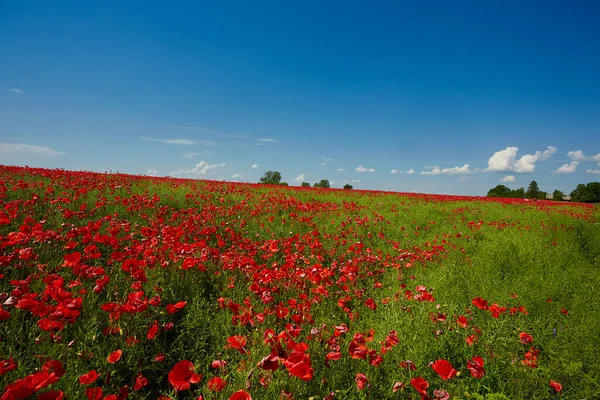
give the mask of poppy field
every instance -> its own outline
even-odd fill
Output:
[[[591,399],[600,397],[600,231],[598,207],[558,202],[290,187],[0,166],[0,399],[353,399]]]

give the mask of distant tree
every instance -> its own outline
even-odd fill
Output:
[[[581,184],[577,185],[576,189],[571,192],[571,201],[577,202],[592,203],[596,203],[600,202],[600,182],[591,182],[587,184]]]
[[[538,185],[536,181],[534,180],[530,182],[530,183],[525,194],[525,197],[529,199],[535,199],[539,198],[540,190]]]
[[[521,188],[514,190],[511,191],[510,197],[515,198],[521,198],[521,199],[525,197],[525,189],[526,188],[522,187]]]
[[[306,182],[302,182],[301,187],[310,187],[310,183]]]
[[[538,194],[537,199],[541,200],[545,200],[547,197],[548,193],[544,191],[540,191]]]
[[[286,182],[280,182],[279,185],[284,186],[288,186],[290,185]]]
[[[280,184],[282,179],[281,173],[278,171],[268,171],[264,173],[263,177],[261,177],[259,181],[260,183],[269,184]]]
[[[552,196],[553,198],[553,200],[560,201],[564,201],[564,193],[561,191],[557,189],[555,190],[554,191]]]
[[[353,186],[350,184],[345,184],[343,187],[343,189],[345,189],[349,190],[353,189]]]
[[[571,197],[571,201],[578,202],[587,202],[588,198],[587,188],[585,184],[578,184],[576,188],[572,191],[570,195]]]
[[[324,179],[319,182],[319,186],[322,188],[330,188],[330,182],[326,179]]]
[[[313,187],[318,188],[330,188],[330,184],[328,180],[326,179],[324,179],[319,182],[314,184]]]
[[[497,185],[497,186],[489,190],[487,194],[487,197],[510,197],[511,189],[504,185]]]

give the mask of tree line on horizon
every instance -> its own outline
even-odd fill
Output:
[[[288,186],[287,182],[282,181],[282,174],[278,171],[266,171],[260,179],[258,183],[268,184]],[[323,179],[318,182],[315,182],[312,187],[317,188],[331,188],[330,183],[328,179]],[[311,187],[310,182],[302,182],[300,186],[303,187]],[[353,185],[347,184],[342,188],[347,189],[353,189]]]
[[[550,198],[547,192],[541,190],[537,182],[533,179],[528,186],[527,190],[523,187],[516,189],[511,189],[504,185],[498,185],[487,192],[487,197],[520,198],[535,199],[548,199],[559,201],[569,200],[574,202],[593,203],[600,203],[600,182],[590,182],[586,184],[578,184],[576,188],[568,196],[563,192],[557,189],[552,192],[552,196]]]
[[[522,198],[543,200],[550,199],[557,201],[568,201],[588,203],[600,203],[600,182],[590,182],[586,184],[578,184],[576,188],[568,195],[557,189],[553,191],[551,196],[548,196],[549,193],[540,189],[537,182],[533,179],[526,189],[523,187],[517,189],[513,189],[501,184],[489,190],[486,197],[515,198]],[[288,183],[282,180],[281,172],[268,170],[263,175],[259,180],[259,183],[277,185],[288,186]],[[330,188],[330,182],[326,178],[312,184],[312,188]],[[300,186],[310,188],[311,186],[309,182],[302,182]],[[349,184],[344,184],[343,189],[353,189],[353,186]]]

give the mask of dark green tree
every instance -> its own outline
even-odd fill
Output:
[[[497,185],[497,186],[489,190],[487,194],[487,197],[510,197],[511,189],[504,185]]]
[[[564,193],[561,191],[557,189],[553,191],[553,200],[560,201],[564,201]]]
[[[596,203],[600,202],[600,182],[591,182],[587,184],[581,184],[577,185],[576,189],[571,192],[571,201],[577,202],[592,203]]]
[[[310,183],[306,182],[302,182],[301,185],[301,187],[310,187]]]
[[[521,188],[514,190],[511,191],[510,197],[515,198],[524,198],[525,196],[525,189],[526,188],[522,187]]]
[[[525,194],[525,197],[529,199],[535,199],[539,198],[540,192],[539,186],[535,180],[534,180],[530,182],[530,183]]]
[[[318,188],[330,188],[330,184],[328,180],[326,179],[324,179],[319,182],[314,184],[313,187]]]
[[[261,177],[259,181],[260,183],[269,184],[280,184],[282,179],[281,173],[278,171],[268,171],[264,173],[263,177]]]
[[[349,190],[353,189],[353,186],[350,184],[345,184],[343,187],[343,189],[345,189]]]

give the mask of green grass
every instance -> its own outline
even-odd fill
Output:
[[[50,388],[64,391],[68,398],[85,398],[78,377],[95,368],[102,376],[93,386],[101,386],[106,396],[129,384],[130,399],[154,399],[162,395],[183,398],[227,399],[232,393],[244,388],[256,399],[278,398],[285,391],[297,399],[322,398],[333,392],[343,399],[388,399],[418,397],[409,380],[419,375],[430,381],[429,395],[443,387],[453,398],[492,399],[546,399],[560,396],[549,389],[550,378],[563,384],[562,398],[600,398],[600,299],[600,240],[599,209],[565,204],[511,202],[371,192],[288,188],[0,167],[0,205],[11,221],[0,226],[0,274],[0,292],[23,298],[11,281],[29,279],[28,290],[36,300],[44,299],[45,277],[55,274],[65,280],[64,289],[84,301],[78,319],[53,336],[37,327],[38,317],[26,310],[4,305],[11,317],[0,323],[0,361],[12,356],[19,367],[0,376],[1,388],[38,370],[44,359],[59,359],[66,367],[66,374]],[[302,329],[294,341],[307,343],[314,377],[307,382],[290,375],[282,364],[273,374],[256,366],[272,349],[263,341],[266,328],[278,334],[295,322]],[[160,295],[161,305],[111,320],[101,306],[111,302],[124,304],[129,294],[142,289],[147,299]],[[191,360],[204,379],[187,391],[176,394],[166,378],[173,365],[184,359]],[[77,276],[71,268],[63,266],[63,256],[95,243],[101,256],[84,260],[87,266],[105,269],[97,276]],[[379,367],[349,356],[348,347],[355,334],[374,330],[374,340],[366,345],[384,358]],[[507,308],[523,306],[529,314],[503,312],[497,319],[470,304],[477,296]],[[350,330],[337,339],[342,358],[325,363],[335,325],[346,324]],[[446,358],[460,374],[444,382],[428,363]],[[120,266],[129,258],[144,260],[145,281],[139,282]],[[485,358],[485,377],[476,380],[467,372],[467,360],[475,355]],[[227,347],[226,337],[240,334],[248,339],[247,355]],[[219,306],[230,301],[256,320],[252,323],[234,322],[232,309]],[[434,302],[407,299],[406,289],[415,294],[420,284],[432,291]],[[219,375],[229,383],[221,393],[209,392],[206,381]],[[381,345],[390,331],[397,331],[399,344],[381,355]],[[521,362],[532,345],[540,351],[536,369]],[[146,339],[147,330],[155,319],[162,326],[155,340]],[[139,372],[149,379],[149,385],[138,391],[131,390]],[[355,374],[364,373],[370,382],[362,392],[356,389]],[[181,270],[184,257],[194,257],[203,267]],[[105,359],[115,349],[123,349],[123,358],[112,366]],[[168,315],[164,306],[181,301],[188,302],[178,313]],[[96,279],[105,274],[111,278],[102,291],[95,293]],[[535,338],[531,345],[520,344],[519,332],[527,332]],[[33,259],[7,258],[31,247]],[[455,320],[460,314],[469,317],[469,328],[460,328]],[[224,370],[211,369],[211,361],[222,359],[228,363]],[[418,369],[413,372],[400,367],[403,360],[412,360]],[[277,306],[290,308],[290,314],[280,319],[275,313]],[[464,340],[478,329],[476,344],[469,346]],[[96,234],[114,238],[112,243],[98,243]],[[402,382],[408,387],[393,393],[394,382]],[[365,300],[374,299],[376,311],[366,307]],[[290,319],[295,313],[305,316],[299,323]],[[70,241],[79,242],[76,248],[64,249]],[[337,303],[346,298],[346,311]],[[291,309],[291,298],[301,306]],[[116,334],[102,333],[111,326]],[[153,360],[161,352],[165,361]],[[69,287],[79,277],[80,285]]]

